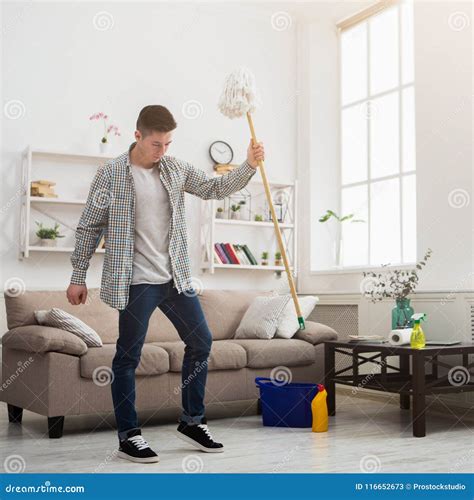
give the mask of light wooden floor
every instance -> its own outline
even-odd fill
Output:
[[[255,473],[284,472],[367,472],[375,470],[383,473],[400,472],[472,472],[474,455],[473,446],[473,421],[465,409],[436,411],[429,410],[427,421],[427,437],[413,439],[410,423],[410,412],[399,410],[397,396],[382,396],[376,400],[340,391],[337,398],[337,416],[331,418],[329,432],[320,434],[312,433],[310,429],[294,429],[262,427],[260,416],[254,415],[216,419],[210,414],[209,426],[215,439],[224,443],[226,451],[219,454],[206,454],[192,448],[174,436],[175,423],[161,423],[152,418],[143,428],[143,435],[160,456],[160,462],[156,464],[133,464],[115,457],[117,443],[112,416],[103,421],[97,416],[75,417],[66,418],[64,438],[52,441],[45,436],[46,419],[25,410],[21,426],[8,423],[6,405],[2,402],[0,410],[0,447],[3,466],[10,463],[14,466],[19,463],[24,472],[74,472],[78,473],[109,472],[201,472],[208,473],[231,472]],[[255,409],[247,406],[240,408],[242,414]],[[141,415],[142,421],[150,416]]]

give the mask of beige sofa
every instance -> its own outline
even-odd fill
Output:
[[[0,399],[8,404],[9,422],[21,423],[23,408],[48,417],[49,437],[62,437],[65,416],[114,412],[109,381],[118,333],[118,311],[100,301],[98,289],[90,289],[87,304],[72,307],[67,301],[65,291],[28,291],[18,296],[5,295],[8,330],[2,337],[2,385]],[[323,341],[338,337],[334,330],[322,324],[307,321],[305,330],[299,331],[293,339],[251,340],[233,339],[238,324],[253,298],[265,293],[253,290],[204,290],[199,297],[213,337],[206,391],[206,405],[236,401],[256,401],[260,395],[254,381],[256,376],[269,376],[273,369],[291,370],[292,381],[323,382]],[[148,332],[137,371],[136,405],[138,411],[181,407],[181,367],[184,351],[184,345],[171,323],[160,310],[156,309],[151,318]],[[89,347],[80,339],[60,329],[41,326],[36,323],[33,311],[58,307],[75,315],[96,330],[105,344],[101,347]]]

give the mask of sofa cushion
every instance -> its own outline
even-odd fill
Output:
[[[235,339],[228,341],[238,344],[246,350],[247,354],[247,366],[251,368],[269,368],[279,366],[299,366],[313,363],[315,359],[315,354],[313,345],[302,340],[290,339],[273,339],[268,340],[258,339]]]
[[[247,356],[244,348],[229,341],[220,340],[212,342],[211,350],[208,363],[208,370],[235,369],[245,368],[247,364]],[[176,342],[153,342],[151,345],[159,346],[167,351],[169,356],[171,372],[181,372],[184,355],[184,342],[180,341]]]
[[[101,338],[104,344],[110,343],[115,344],[118,337],[118,325],[119,311],[100,301],[99,288],[89,288],[86,304],[76,305],[69,304],[66,295],[66,290],[25,291],[20,294],[14,290],[4,292],[8,328],[12,329],[23,325],[38,325],[34,316],[34,310],[59,308],[77,317],[97,332]],[[215,340],[232,338],[246,310],[254,298],[259,295],[269,295],[271,291],[253,290],[206,290],[199,293],[199,299],[214,339]],[[156,342],[180,341],[180,337],[173,325],[158,307],[151,316],[145,343]]]
[[[245,313],[255,297],[271,295],[271,291],[253,290],[221,290],[205,289],[198,296],[208,324],[213,336],[214,340],[232,339]]]
[[[305,341],[315,345],[322,343],[329,340],[336,340],[338,336],[337,332],[330,327],[321,323],[310,321],[305,321],[305,330],[298,330],[293,338]]]
[[[38,325],[34,315],[34,311],[55,308],[59,308],[77,317],[98,333],[104,343],[114,343],[118,336],[118,310],[110,307],[100,300],[98,288],[90,288],[88,292],[86,303],[79,305],[72,305],[68,302],[65,290],[25,291],[21,294],[5,291],[4,293],[8,328],[12,329],[23,325]]]
[[[157,375],[165,373],[169,371],[169,360],[167,352],[158,346],[151,344],[144,344],[141,355],[141,359],[136,371],[136,376]],[[116,344],[105,344],[101,347],[89,348],[86,354],[81,357],[80,362],[80,368],[81,376],[85,378],[93,378],[94,370],[100,367],[106,367],[111,369],[114,356],[116,352]]]
[[[50,351],[67,354],[80,356],[87,352],[88,348],[83,340],[68,332],[57,328],[37,325],[27,325],[14,328],[3,335],[1,339],[3,347],[13,349],[31,352],[50,352]]]

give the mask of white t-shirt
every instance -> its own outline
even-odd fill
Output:
[[[169,232],[171,216],[171,210],[168,193],[160,178],[159,166],[157,165],[150,169],[131,164],[131,170],[135,187],[136,198],[134,247],[133,268],[131,284],[139,284],[143,283],[158,284],[169,282],[172,278],[172,273],[169,254]]]

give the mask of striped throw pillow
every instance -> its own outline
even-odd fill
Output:
[[[101,339],[97,332],[91,328],[81,320],[65,311],[58,308],[53,308],[50,310],[40,310],[34,312],[36,320],[40,325],[54,327],[67,331],[75,335],[84,341],[88,347],[101,347],[103,344]]]

